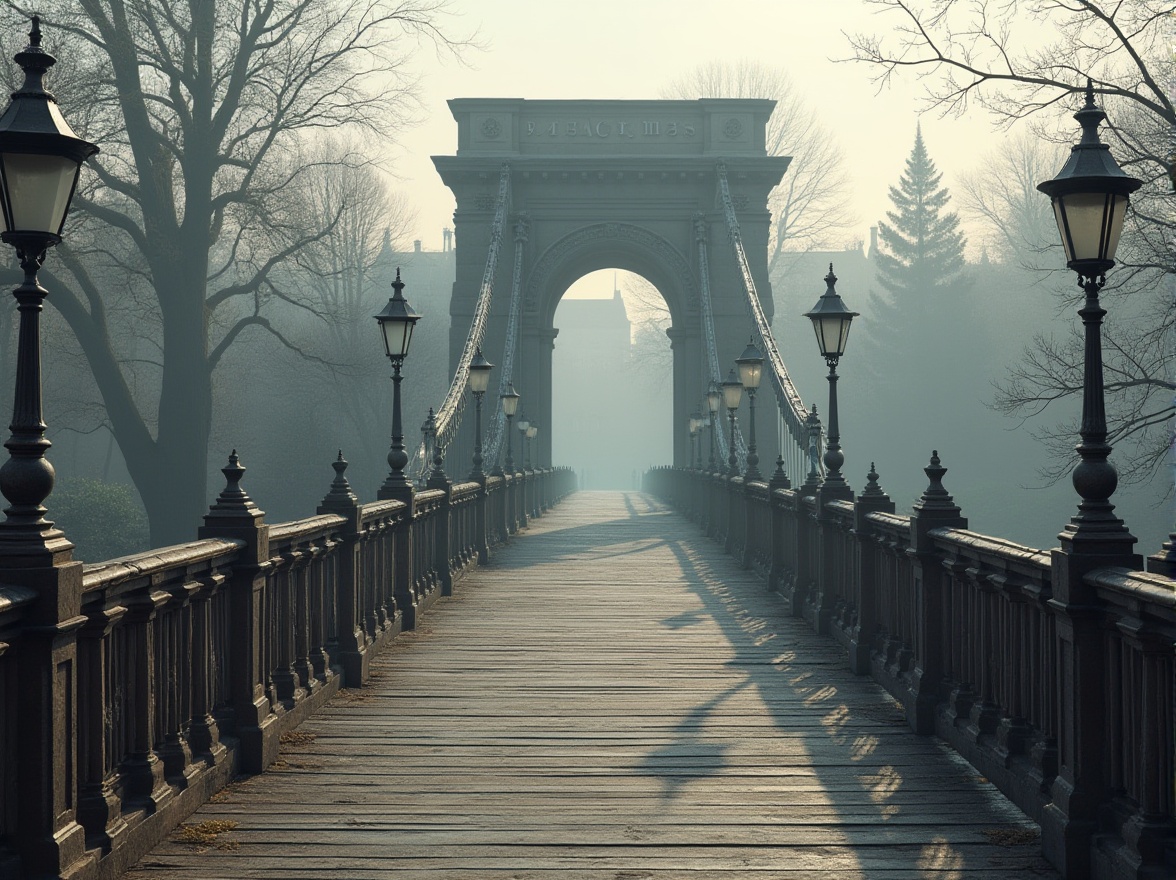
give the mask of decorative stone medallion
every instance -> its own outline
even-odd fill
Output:
[[[738,139],[742,136],[744,128],[743,122],[740,119],[732,117],[727,120],[723,127],[723,133],[729,139],[734,140]]]
[[[487,117],[482,123],[481,128],[481,132],[484,137],[491,140],[499,138],[502,133],[502,125],[499,120],[493,117]]]

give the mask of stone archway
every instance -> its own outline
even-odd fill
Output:
[[[763,132],[775,102],[762,100],[636,101],[531,101],[508,99],[460,99],[449,102],[458,127],[458,155],[433,157],[438,171],[455,195],[456,277],[451,305],[451,362],[456,365],[473,313],[491,239],[495,194],[503,164],[509,165],[512,215],[528,220],[504,243],[494,283],[495,303],[486,335],[486,355],[498,363],[505,340],[515,250],[521,251],[525,294],[514,380],[529,412],[542,424],[551,424],[551,352],[555,343],[554,312],[562,296],[575,280],[596,268],[627,268],[649,279],[664,295],[672,317],[674,425],[683,424],[703,393],[709,377],[699,307],[698,236],[709,241],[711,297],[720,362],[729,363],[745,346],[750,323],[717,194],[718,163],[725,163],[751,269],[769,317],[773,311],[766,262],[769,216],[765,200],[788,166],[789,158],[766,156]],[[687,462],[689,439],[675,434],[675,464]],[[550,432],[540,433],[539,462],[550,464]]]

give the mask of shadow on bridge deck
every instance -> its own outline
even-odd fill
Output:
[[[575,494],[456,587],[457,594],[377,660],[371,687],[344,692],[289,739],[275,768],[231,786],[125,876],[139,880],[230,878],[568,878],[911,878],[1055,876],[1038,852],[1033,824],[940,742],[911,735],[896,704],[872,680],[851,676],[828,642],[785,615],[781,602],[680,516],[638,492]]]

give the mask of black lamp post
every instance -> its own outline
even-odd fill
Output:
[[[528,424],[525,436],[527,441],[525,465],[527,469],[532,469],[531,452],[535,446],[534,442],[538,431],[538,427],[536,423],[532,422]],[[536,450],[536,466],[538,462],[538,454]]]
[[[482,423],[482,398],[488,387],[490,374],[493,365],[485,359],[479,347],[476,351],[469,368],[469,389],[475,398],[475,439],[473,457],[473,465],[469,479],[473,481],[481,481],[485,479],[483,468]]]
[[[507,420],[506,433],[507,446],[505,460],[505,473],[514,474],[514,465],[512,453],[512,422],[518,408],[520,396],[515,390],[511,382],[506,391],[500,395],[502,409]]]
[[[716,420],[722,401],[722,394],[716,382],[712,381],[708,389],[706,396],[709,414],[710,453],[707,471],[714,474],[718,469],[715,457],[716,433]]]
[[[520,452],[522,460],[522,466],[524,471],[528,469],[529,461],[529,455],[527,447],[527,433],[530,426],[530,422],[527,418],[524,411],[519,417],[517,428],[520,433]]]
[[[755,413],[755,396],[762,376],[763,356],[754,344],[754,340],[750,340],[747,346],[736,362],[738,368],[741,382],[749,397],[749,436],[747,460],[747,468],[744,476],[747,481],[760,480],[761,476],[758,467],[758,455],[756,449]]]
[[[730,444],[728,460],[728,475],[733,477],[738,475],[735,442],[735,431],[737,410],[741,401],[743,385],[735,374],[735,370],[732,368],[727,379],[722,383],[721,387],[723,402],[727,409],[730,423]]]
[[[704,421],[700,409],[696,407],[689,420],[690,431],[692,442],[692,458],[691,467],[694,469],[701,469],[701,432]]]
[[[836,280],[831,263],[829,273],[825,278],[827,289],[810,312],[804,314],[812,321],[821,354],[829,367],[829,416],[828,439],[824,456],[824,462],[826,466],[825,487],[837,490],[849,488],[840,469],[845,460],[839,442],[836,366],[840,358],[844,353],[852,320],[860,313],[849,311],[835,289]]]
[[[1142,186],[1141,181],[1123,172],[1098,134],[1098,126],[1107,116],[1095,103],[1093,85],[1088,79],[1085,106],[1075,114],[1083,134],[1055,179],[1039,184],[1038,189],[1051,198],[1069,268],[1076,272],[1086,300],[1079,312],[1084,324],[1085,340],[1081,440],[1076,449],[1081,459],[1073,473],[1073,485],[1083,501],[1060,537],[1063,542],[1092,542],[1087,546],[1102,554],[1130,554],[1136,540],[1117,516],[1109,500],[1117,485],[1117,473],[1108,459],[1112,447],[1107,442],[1100,326],[1106,313],[1099,303],[1099,293],[1105,282],[1105,274],[1114,264],[1130,194]]]
[[[10,503],[0,534],[7,544],[44,552],[49,541],[62,537],[45,518],[44,502],[54,486],[54,469],[44,456],[51,443],[46,438],[42,407],[39,320],[47,290],[38,283],[37,273],[50,247],[59,243],[83,162],[98,152],[98,147],[75,136],[57,108],[55,97],[44,89],[43,76],[57,60],[41,48],[40,19],[33,15],[28,46],[14,57],[26,76],[0,120],[0,197],[4,226],[0,239],[15,247],[25,280],[13,291],[20,313],[16,380],[10,438],[5,444],[11,455],[0,469],[0,490]]]
[[[412,495],[412,487],[404,472],[408,457],[404,447],[401,408],[401,366],[408,352],[415,323],[421,318],[403,297],[404,284],[401,280],[399,267],[392,285],[394,293],[385,308],[375,316],[381,331],[386,353],[392,363],[394,390],[391,446],[387,459],[391,470],[377,494],[380,499],[399,498]]]

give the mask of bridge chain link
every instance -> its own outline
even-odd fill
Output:
[[[762,306],[746,254],[729,186],[725,162],[718,162],[717,169],[720,201],[725,215],[729,241],[732,245],[755,335],[768,366],[768,372],[783,423],[793,442],[822,473],[821,452],[823,445],[823,433],[814,413],[807,409],[784,364]]]
[[[470,364],[476,352],[482,345],[492,303],[493,289],[510,194],[511,170],[509,163],[504,163],[501,169],[494,217],[491,228],[491,239],[474,315],[461,356],[446,396],[434,415],[432,433],[433,453],[441,457],[456,435],[466,403]],[[419,445],[414,461],[414,467],[418,480],[425,481],[430,464],[427,438]]]
[[[513,381],[513,370],[517,352],[523,300],[522,279],[524,248],[529,236],[530,221],[527,214],[518,214],[514,227],[514,260],[509,313],[502,365],[499,378],[499,395],[505,394]],[[506,430],[506,418],[501,406],[495,406],[495,415],[487,431],[483,445],[485,450],[484,457],[486,462],[498,462]]]
[[[720,387],[723,377],[717,347],[711,296],[709,262],[707,246],[708,228],[703,214],[697,212],[694,216],[695,237],[697,245],[700,279],[701,313],[703,321],[709,372],[713,383]],[[729,459],[729,445],[721,410],[716,415],[715,438],[717,445],[718,466],[725,467]],[[746,446],[740,430],[736,425],[736,455],[741,470],[746,467]]]

